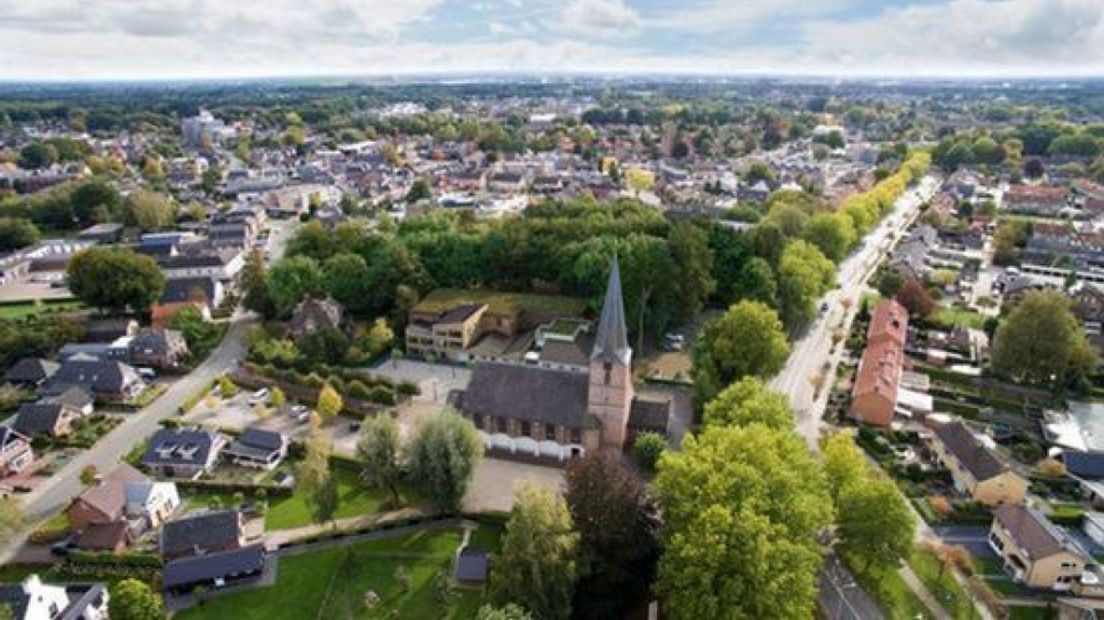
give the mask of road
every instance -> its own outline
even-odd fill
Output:
[[[935,193],[940,181],[935,176],[929,175],[903,195],[877,227],[866,236],[863,245],[840,264],[837,274],[838,288],[828,292],[818,303],[818,307],[825,303],[828,309],[793,343],[791,353],[783,369],[770,383],[772,389],[789,395],[792,407],[797,416],[796,423],[799,431],[814,451],[820,435],[820,427],[835,360],[832,354],[832,335],[836,330],[846,334],[861,301],[861,293],[879,263],[889,251],[898,237],[906,231],[919,214],[919,207]],[[822,373],[825,378],[824,388],[816,395],[812,378]],[[849,300],[848,304],[841,303],[845,299]]]

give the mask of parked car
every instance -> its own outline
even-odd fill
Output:
[[[135,369],[143,379],[150,380],[156,378],[156,372],[154,369],[146,367],[140,367]]]
[[[290,416],[294,418],[308,412],[308,408],[304,405],[300,404],[295,404],[290,409]]]
[[[276,474],[273,479],[274,484],[281,487],[290,487],[294,485],[295,481],[294,476],[287,472],[281,471]]]
[[[252,394],[249,400],[249,404],[253,405],[267,401],[270,395],[270,392],[268,388],[261,388]]]

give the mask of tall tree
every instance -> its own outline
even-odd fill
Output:
[[[7,252],[29,246],[37,242],[41,236],[38,229],[29,219],[0,217],[0,252]]]
[[[113,620],[161,620],[165,615],[160,597],[145,583],[136,579],[128,578],[117,582],[109,591],[108,608],[110,616]]]
[[[869,473],[869,468],[851,433],[842,431],[831,435],[821,441],[821,452],[825,474],[832,499],[837,502],[842,488],[851,484],[858,483],[865,479]]]
[[[341,412],[344,407],[344,403],[341,396],[329,383],[325,383],[321,388],[316,406],[318,412],[324,421],[333,419]]]
[[[914,278],[909,278],[901,287],[896,296],[897,301],[903,305],[911,316],[927,318],[935,308],[935,303],[930,294],[922,283],[918,280]]]
[[[865,572],[872,568],[895,569],[899,563],[912,550],[915,524],[908,505],[893,481],[880,477],[869,477],[864,480],[848,483],[840,489],[837,505],[837,532],[841,549],[860,563],[860,571]]]
[[[477,466],[483,455],[483,445],[473,425],[453,410],[447,408],[420,420],[408,445],[406,455],[411,481],[419,487],[424,496],[430,499],[437,509],[447,512],[455,512],[459,510]]]
[[[139,190],[128,196],[123,206],[123,220],[129,225],[136,226],[145,232],[157,231],[167,227],[172,223],[176,215],[176,207],[168,197],[160,193],[148,190]]]
[[[266,319],[273,319],[276,315],[276,308],[267,288],[267,278],[264,255],[260,250],[254,250],[248,253],[244,264],[239,276],[239,285],[243,295],[243,304],[245,308],[254,311]]]
[[[657,510],[641,479],[618,459],[599,453],[592,453],[571,463],[568,468],[565,498],[580,538],[578,567],[579,581],[575,593],[574,616],[586,618],[608,618],[623,617],[628,607],[639,603],[646,595],[655,575],[655,568],[659,555]]]
[[[316,260],[303,256],[291,256],[277,261],[269,271],[266,282],[269,295],[273,302],[279,315],[286,316],[300,301],[309,296],[316,296],[323,291],[323,274]]]
[[[118,311],[122,311],[129,307],[138,311],[144,311],[159,298],[165,284],[165,278],[157,264],[151,257],[137,254],[129,249],[113,247],[93,247],[77,253],[70,261],[67,270],[68,285],[74,295],[90,306]]]
[[[306,498],[316,522],[321,523],[329,519],[336,508],[336,500],[332,500],[337,488],[328,488],[333,483],[329,460],[332,450],[332,443],[323,431],[320,418],[316,414],[311,416],[310,425],[303,458],[298,464],[295,472],[296,490]]]
[[[787,430],[793,427],[793,414],[786,395],[769,390],[760,378],[749,376],[731,384],[705,406],[704,419],[706,425],[728,426],[732,425],[743,426],[755,423],[761,423],[777,430]]]
[[[832,520],[832,510],[823,475],[799,438],[790,431],[773,430],[759,423],[743,427],[708,427],[699,437],[687,436],[681,451],[664,454],[654,484],[664,517],[664,553],[660,561],[656,589],[673,619],[724,618],[805,618],[813,616],[822,551],[818,536]]]
[[[846,215],[839,213],[819,213],[810,218],[802,232],[802,237],[806,240],[819,248],[825,256],[837,263],[843,259],[854,244],[857,238],[852,221]]]
[[[992,355],[992,361],[994,368],[1018,381],[1050,384],[1056,387],[1067,385],[1071,380],[1085,375],[1095,367],[1096,357],[1081,327],[1071,311],[1071,303],[1063,293],[1052,291],[1034,291],[1028,293],[1000,324],[996,332]]]
[[[362,469],[362,479],[369,484],[380,487],[388,492],[391,498],[391,506],[396,508],[402,504],[399,492],[399,485],[405,473],[402,464],[402,449],[400,432],[397,422],[389,413],[381,412],[368,420],[361,429],[357,445],[357,453]]]
[[[783,328],[776,312],[761,302],[744,300],[730,307],[724,315],[706,324],[702,331],[692,352],[693,363],[692,370],[696,396],[702,404],[710,400],[725,386],[745,376],[768,377],[778,372],[784,363],[789,351]]]
[[[576,578],[579,535],[573,531],[571,516],[563,499],[557,493],[529,484],[523,484],[517,487],[515,500],[502,542],[502,548],[496,559],[491,582],[492,598],[500,604],[516,603],[542,620],[566,620],[572,616],[572,601]]]
[[[828,290],[834,282],[835,268],[833,264],[818,248],[802,240],[794,240],[787,244],[780,260],[778,274],[782,319],[786,326],[792,330],[811,321],[816,312],[816,300]]]

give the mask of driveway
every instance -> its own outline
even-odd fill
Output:
[[[931,529],[944,544],[962,546],[973,555],[980,557],[997,557],[988,543],[989,528],[984,526],[948,525],[946,526],[936,526]]]
[[[508,512],[512,508],[515,488],[519,483],[530,483],[548,489],[558,494],[562,492],[565,484],[565,473],[563,469],[489,458],[484,458],[478,467],[463,503],[464,510],[472,512]]]

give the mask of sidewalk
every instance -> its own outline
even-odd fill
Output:
[[[952,620],[952,618],[935,599],[908,564],[904,564],[898,571],[904,582],[909,588],[924,604],[937,620]]]

